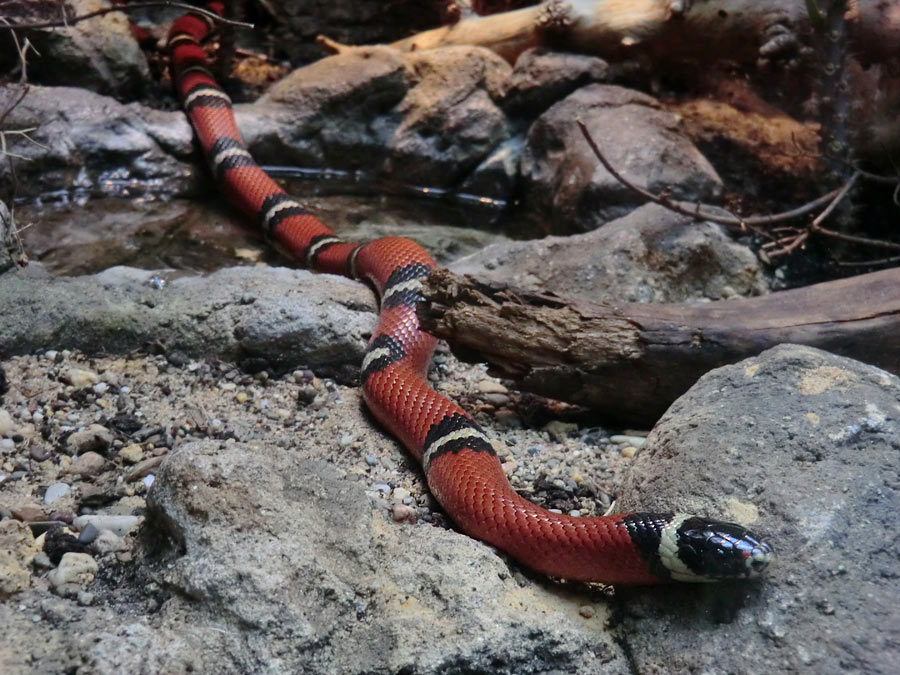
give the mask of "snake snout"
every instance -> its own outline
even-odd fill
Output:
[[[753,538],[747,542],[756,541],[756,545],[752,547],[745,560],[745,565],[747,572],[746,577],[751,578],[759,576],[766,571],[774,559],[774,552],[770,544],[764,541],[760,541]]]
[[[755,578],[764,573],[774,559],[774,552],[771,545],[741,525],[692,516],[676,516],[672,524],[674,532],[671,543],[660,548],[671,552],[662,560],[673,579],[685,581],[710,581]]]

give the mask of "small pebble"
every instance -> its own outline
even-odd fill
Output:
[[[77,457],[67,471],[73,474],[84,476],[95,476],[101,472],[105,464],[105,458],[101,455],[93,451],[89,451]]]
[[[502,384],[490,379],[485,379],[478,382],[476,386],[479,392],[489,394],[506,394],[509,390]]]
[[[375,455],[365,455],[365,460],[368,465],[373,467],[377,465],[377,459]]]
[[[559,421],[561,420],[555,420],[548,423],[542,428],[551,436],[549,437],[558,442],[563,442],[571,435],[575,434],[578,430],[578,425],[574,423]]]
[[[29,455],[32,460],[39,462],[45,461],[51,457],[51,451],[47,448],[37,445],[33,445],[29,450]]]
[[[400,503],[411,496],[410,491],[402,487],[398,487],[393,490],[392,494],[392,498],[395,502]]]
[[[67,440],[66,445],[71,455],[80,454],[90,451],[99,452],[103,452],[108,449],[113,442],[114,436],[112,432],[104,426],[97,424],[92,424],[85,429],[72,433]]]
[[[91,386],[98,383],[100,379],[96,373],[87,370],[75,368],[71,368],[64,373],[63,377],[63,381],[77,388],[81,388]]]
[[[105,555],[109,553],[113,553],[122,552],[128,549],[128,545],[124,539],[116,534],[108,530],[102,530],[92,543],[93,549],[97,551],[100,555]]]
[[[632,445],[629,445],[622,448],[621,452],[621,456],[624,458],[629,459],[633,458],[637,451],[636,447]]]
[[[67,496],[71,491],[71,487],[65,483],[54,483],[46,489],[43,500],[44,504],[49,505],[58,499]]]
[[[98,532],[106,530],[111,532],[120,537],[124,537],[126,535],[142,521],[141,517],[130,515],[117,515],[100,514],[96,515],[85,515],[75,518],[73,524],[75,528],[84,532],[90,524]]]
[[[31,504],[23,504],[10,509],[13,516],[15,519],[25,522],[38,522],[44,520],[44,510],[39,506]]]
[[[4,438],[0,440],[0,452],[10,452],[14,449],[15,445],[14,441],[10,438]]]
[[[588,605],[584,605],[579,608],[579,613],[582,617],[587,618],[592,618],[595,614],[595,610],[592,606]]]
[[[50,572],[47,577],[54,591],[61,595],[71,590],[76,591],[86,587],[93,581],[95,575],[99,569],[98,563],[87,553],[68,552],[63,555],[58,567]]]
[[[4,409],[0,409],[0,435],[4,435],[12,432],[15,427],[10,413]]]
[[[88,522],[81,531],[77,539],[78,543],[86,545],[91,543],[100,535],[100,530],[92,523]]]
[[[138,444],[130,444],[120,449],[118,455],[123,461],[132,464],[136,464],[143,459],[143,448]]]
[[[248,396],[246,392],[238,392],[234,397],[236,402],[240,403],[244,403],[248,400]]]
[[[612,435],[609,440],[613,443],[621,445],[632,445],[636,447],[641,447],[646,441],[646,437],[620,434],[622,435]]]
[[[417,518],[417,513],[415,509],[409,506],[402,504],[394,504],[392,510],[392,516],[394,521],[399,522],[415,522]]]
[[[74,519],[74,515],[71,511],[65,510],[55,510],[50,513],[49,518],[50,521],[65,522],[63,523],[71,524]]]
[[[499,407],[508,404],[511,398],[506,394],[494,393],[489,393],[482,396],[485,401],[495,406]]]
[[[109,389],[109,385],[104,382],[98,382],[93,388],[94,393],[99,396],[103,396]]]

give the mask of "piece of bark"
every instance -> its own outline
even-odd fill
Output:
[[[724,59],[734,62],[755,63],[758,59],[796,53],[801,46],[808,46],[811,28],[805,0],[595,0],[547,0],[538,5],[488,16],[468,18],[451,25],[423,32],[391,44],[398,49],[413,50],[455,45],[478,45],[491,48],[512,62],[524,50],[539,44],[551,44],[612,59],[637,56],[649,57],[659,64],[685,58],[699,58],[707,62]],[[897,3],[877,0],[859,0],[850,4],[849,19],[854,51],[864,63],[880,62],[900,56],[900,8]]]
[[[566,300],[552,294],[527,293],[462,277],[443,269],[433,272],[424,285],[425,304],[420,305],[419,317],[424,329],[446,340],[461,358],[488,362],[494,374],[513,379],[520,389],[595,409],[605,417],[627,425],[650,427],[670,404],[707,371],[749,357],[781,343],[804,344],[857,359],[900,375],[900,269],[893,269],[754,298],[687,304],[592,303]]]

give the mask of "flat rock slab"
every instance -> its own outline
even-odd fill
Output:
[[[88,353],[123,353],[156,345],[194,357],[217,357],[238,362],[254,359],[261,367],[286,368],[303,365],[336,374],[346,381],[353,380],[375,321],[375,297],[364,285],[346,279],[282,268],[231,267],[203,277],[186,277],[117,266],[94,276],[53,278],[17,273],[0,276],[0,315],[18,317],[17,321],[0,323],[0,355],[24,354],[52,345],[59,349],[79,349]]]
[[[569,672],[586,672],[602,661],[605,673],[628,673],[627,661],[608,633],[603,632],[601,613],[588,620],[579,614],[577,602],[559,589],[520,583],[494,550],[459,533],[426,524],[406,526],[393,522],[385,512],[374,511],[360,483],[330,463],[308,459],[284,449],[262,444],[200,442],[188,444],[169,455],[150,494],[149,528],[168,533],[172,545],[163,552],[161,582],[175,592],[159,616],[163,627],[174,630],[188,611],[195,638],[187,637],[198,672],[219,669],[232,672],[427,673],[449,672],[550,673],[561,662]],[[214,643],[205,639],[214,629],[217,633]]]
[[[549,291],[571,298],[583,298],[590,301],[629,302],[681,302],[699,298],[715,299],[764,294],[769,288],[757,257],[745,247],[733,241],[720,226],[707,222],[698,222],[651,203],[635,209],[629,214],[592,231],[565,237],[551,236],[538,240],[499,242],[448,265],[453,272],[472,275],[482,280],[500,282],[519,288]]]
[[[711,371],[671,407],[654,429],[634,464],[633,478],[620,503],[621,508],[670,509],[739,521],[768,536],[778,555],[774,569],[760,585],[711,587],[697,595],[696,589],[672,588],[665,603],[648,591],[624,598],[624,627],[638,672],[796,673],[894,673],[900,660],[900,601],[897,515],[900,505],[900,379],[877,368],[811,348],[783,345],[740,363]]]

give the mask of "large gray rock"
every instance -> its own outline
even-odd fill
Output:
[[[532,48],[523,52],[517,59],[508,84],[508,88],[504,101],[504,108],[514,114],[536,116],[580,87],[593,83],[606,81],[609,66],[601,59],[593,56],[553,51],[540,48]]]
[[[672,509],[740,521],[767,536],[777,550],[777,563],[763,582],[747,587],[715,587],[700,595],[691,589],[673,588],[664,601],[650,590],[625,597],[623,626],[638,673],[679,672],[732,673],[788,672],[827,675],[851,672],[890,675],[900,662],[900,601],[897,515],[900,505],[900,378],[873,367],[810,348],[784,345],[734,365],[711,371],[671,407],[655,428],[634,463],[632,478],[619,503],[623,509]]]
[[[495,102],[502,97],[510,66],[494,53],[482,48],[455,47],[405,55],[386,47],[352,49],[297,70],[269,90],[255,105],[236,107],[239,123],[254,154],[265,162],[371,170],[403,183],[433,187],[450,187],[470,173],[509,135],[507,119]]]
[[[21,102],[12,109],[4,123],[14,129],[34,129],[26,136],[8,135],[8,150],[25,159],[15,161],[18,197],[63,196],[133,195],[146,191],[171,194],[196,193],[203,170],[193,154],[193,134],[183,113],[155,111],[139,104],[124,105],[112,98],[76,88],[31,86]],[[0,109],[9,109],[22,92],[17,86],[0,87]],[[0,167],[0,183],[11,180],[9,162],[1,162]]]
[[[448,189],[483,172],[496,175],[496,162],[484,164],[509,137],[509,122],[498,106],[511,67],[491,51],[479,48],[455,47],[405,55],[384,46],[349,50],[294,71],[255,103],[235,105],[237,123],[255,158],[262,164],[361,171],[402,184]],[[34,129],[30,139],[10,135],[10,151],[30,160],[17,163],[21,197],[48,196],[62,191],[71,196],[132,195],[143,191],[177,196],[196,194],[207,175],[197,160],[192,132],[184,113],[156,111],[137,104],[125,106],[113,99],[77,89],[32,87],[6,120],[12,128]],[[498,198],[506,198],[513,188],[514,162],[499,165],[506,175]],[[0,91],[0,106],[10,107],[20,93],[14,86]],[[0,180],[8,175],[8,165],[0,164]]]
[[[577,603],[551,588],[519,583],[506,564],[492,549],[453,531],[422,523],[406,526],[395,524],[383,510],[374,512],[360,481],[331,464],[306,458],[304,453],[267,445],[203,442],[184,445],[162,465],[151,495],[150,528],[164,528],[174,544],[160,552],[159,582],[173,591],[158,620],[169,631],[188,617],[201,670],[215,669],[221,672],[438,673],[444,672],[503,673],[588,672],[602,662],[605,673],[629,673],[626,660],[609,635],[600,630],[600,614],[589,621],[579,616]],[[202,639],[213,629],[218,634],[214,642]],[[348,426],[357,423],[358,412],[347,419]]]
[[[721,181],[715,170],[691,142],[679,132],[677,116],[660,110],[656,100],[642,93],[617,86],[593,84],[581,88],[550,108],[533,123],[528,133],[521,163],[521,171],[528,202],[537,210],[542,222],[551,222],[553,234],[590,230],[627,213],[644,202],[612,176],[598,161],[585,140],[575,120],[581,119],[605,156],[616,170],[636,185],[657,193],[668,190],[673,198],[691,201],[711,201],[721,191]]]
[[[27,56],[29,81],[37,84],[54,86],[83,87],[98,93],[108,94],[123,100],[133,99],[146,90],[152,81],[148,64],[144,54],[131,32],[130,21],[125,13],[112,12],[63,27],[27,30],[21,32],[34,46]],[[13,23],[35,21],[60,20],[60,8],[46,3],[34,2],[29,13],[29,3],[8,3],[4,13]],[[108,7],[109,3],[104,0],[66,0],[67,16],[82,16]],[[17,10],[25,10],[22,16],[16,16]]]
[[[766,293],[767,285],[762,267],[751,251],[731,240],[717,224],[697,222],[656,205],[644,205],[625,216],[587,233],[565,237],[550,236],[540,240],[495,243],[450,265],[453,271],[522,288],[535,288],[571,297],[619,302],[680,302],[699,298],[720,299]]]
[[[47,347],[79,349],[88,353],[125,353],[157,343],[192,356],[218,357],[231,360],[257,359],[277,368],[304,364],[352,381],[375,321],[375,296],[361,284],[341,278],[288,269],[239,267],[224,269],[204,277],[177,277],[159,287],[165,275],[129,268],[113,268],[92,277],[35,278],[27,274],[7,274],[0,278],[0,316],[17,316],[17,321],[0,322],[0,355],[22,354]]]

